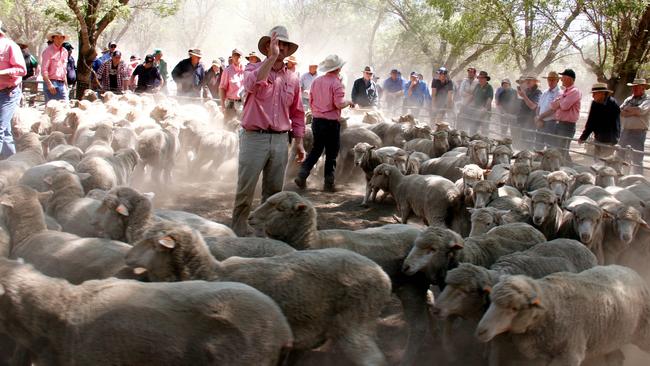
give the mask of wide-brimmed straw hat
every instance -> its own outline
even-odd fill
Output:
[[[343,67],[346,62],[341,59],[338,55],[333,54],[326,57],[318,66],[318,71],[324,73],[330,72]]]
[[[629,87],[636,86],[645,86],[645,89],[649,89],[650,88],[650,84],[645,80],[647,79],[639,78],[635,78],[633,82],[631,83],[627,83],[627,86],[631,86]]]
[[[189,55],[193,55],[198,57],[200,58],[202,57],[202,53],[200,49],[196,48],[195,49],[191,49],[188,51]]]
[[[516,82],[519,84],[523,83],[523,82],[531,80],[533,81],[537,81],[539,80],[535,77],[531,75],[523,75],[525,76],[521,76]]]
[[[260,58],[255,51],[253,51],[249,53],[249,55],[245,57],[245,59],[250,61],[250,58],[254,57],[258,59],[259,61],[260,59]]]
[[[554,71],[550,71],[547,75],[542,78],[549,79],[560,79],[560,75],[556,72]]]
[[[592,85],[591,91],[592,93],[599,92],[605,92],[612,93],[614,92],[608,89],[608,85],[605,83],[596,83]]]
[[[289,56],[284,59],[284,62],[290,62],[294,64],[294,65],[298,65],[298,62],[295,56]]]
[[[211,64],[211,65],[215,65],[219,67],[223,66],[222,65],[220,61],[221,60],[215,59],[217,60],[213,60]]]
[[[53,41],[53,37],[56,36],[63,36],[65,41],[68,38],[66,34],[61,30],[56,30],[47,34],[47,40]]]
[[[267,51],[267,46],[270,42],[271,38],[271,35],[275,32],[279,41],[285,42],[289,44],[289,50],[287,56],[294,54],[297,50],[299,46],[291,41],[290,41],[286,27],[280,25],[274,27],[269,31],[268,35],[261,37],[258,43],[258,49],[263,55],[268,56]]]

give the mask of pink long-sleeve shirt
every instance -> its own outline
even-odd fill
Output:
[[[344,103],[345,90],[343,85],[337,76],[333,74],[328,73],[318,77],[311,83],[310,90],[310,106],[312,111],[313,117],[331,120],[339,120],[342,111],[336,106]]]
[[[219,89],[226,89],[226,99],[233,99],[237,100],[241,98],[239,94],[242,89],[242,85],[245,73],[242,65],[237,66],[231,63],[224,71],[220,82]]]
[[[16,86],[20,84],[22,77],[27,74],[24,58],[19,46],[14,42],[2,35],[0,35],[0,69],[8,73],[4,75],[0,75],[0,90]]]
[[[41,59],[42,77],[47,77],[51,80],[65,81],[67,72],[66,67],[67,65],[68,53],[66,49],[62,47],[58,48],[53,44],[52,44],[43,51]]]
[[[551,105],[551,108],[555,109],[555,117],[557,121],[570,122],[574,123],[578,121],[580,113],[581,98],[582,98],[581,92],[573,85],[567,88],[555,99]]]
[[[256,81],[262,62],[251,71],[247,71],[244,78],[243,85],[247,94],[243,109],[241,126],[245,129],[251,131],[257,130],[292,131],[294,136],[300,138],[304,136],[305,125],[304,120],[304,111],[301,99],[299,79],[296,73],[290,71],[285,67],[277,71],[271,70],[266,80]]]

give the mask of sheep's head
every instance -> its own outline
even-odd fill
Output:
[[[608,214],[600,208],[596,203],[584,202],[574,206],[566,207],[567,211],[571,212],[573,217],[572,220],[572,225],[581,242],[591,248],[592,241],[602,222],[602,219]]]
[[[470,158],[472,162],[480,166],[481,167],[486,168],[488,164],[488,154],[489,144],[482,140],[476,140],[470,142],[468,148],[467,154]]]
[[[536,324],[544,310],[539,287],[534,280],[525,276],[511,276],[502,280],[494,286],[490,296],[491,303],[490,306],[478,325],[476,336],[480,342],[488,342],[501,333],[510,332],[515,334],[519,333],[523,333],[532,326]]]
[[[458,169],[462,172],[463,187],[462,192],[465,197],[469,197],[473,196],[473,186],[478,182],[484,179],[484,170],[476,164],[470,164]]]
[[[450,127],[449,123],[445,122],[438,122],[434,125],[436,125],[436,131],[450,131]]]
[[[399,174],[398,168],[394,166],[387,163],[382,163],[373,170],[373,174],[369,183],[370,187],[386,191],[390,191],[390,179],[391,175]]]
[[[419,234],[414,243],[413,247],[404,261],[402,269],[408,276],[424,270],[429,274],[436,276],[446,273],[449,263],[450,258],[455,251],[462,249],[464,243],[462,237],[453,231],[444,227],[436,226],[431,226]]]
[[[596,173],[596,178],[595,183],[599,186],[605,188],[609,186],[616,186],[616,179],[619,175],[616,170],[608,166],[604,166],[599,168],[594,168],[592,165],[591,169]]]
[[[489,202],[498,197],[498,189],[497,185],[494,181],[486,180],[482,180],[477,182],[473,186],[473,192],[475,205],[474,208],[482,208],[487,206]]]
[[[484,208],[467,208],[471,215],[471,229],[469,235],[470,237],[486,233],[493,228],[503,224],[507,222],[505,216],[509,214],[511,210],[500,210],[490,207],[486,207]]]
[[[140,213],[147,213],[151,216],[153,193],[145,193],[143,194],[129,187],[115,187],[106,193],[102,202],[102,206],[105,208],[116,212],[123,217],[127,218],[135,213],[136,211]]]
[[[401,149],[398,149],[392,156],[393,163],[398,169],[402,174],[406,174],[407,168],[407,163],[409,156],[407,152]]]
[[[619,176],[624,174],[623,169],[624,171],[624,166],[630,166],[630,163],[626,161],[623,157],[614,154],[610,156],[605,158],[600,158],[600,160],[604,162],[606,166],[611,168],[614,169]]]
[[[144,234],[142,239],[135,243],[126,256],[125,263],[134,270],[134,274],[139,275],[146,274],[149,280],[156,282],[168,282],[192,280],[210,280],[214,260],[200,234],[196,231],[185,225],[174,222],[162,221],[152,225]]]
[[[549,173],[546,177],[546,180],[548,184],[550,189],[554,192],[560,201],[564,201],[564,200],[568,194],[568,189],[572,179],[566,172],[560,170]]]
[[[363,142],[361,142],[356,144],[353,148],[354,156],[354,161],[356,166],[360,166],[366,154],[370,153],[371,150],[376,149],[376,146]]]
[[[492,154],[493,154],[492,165],[493,166],[497,164],[510,164],[510,161],[513,154],[512,150],[508,146],[502,145],[498,145],[493,149]]]
[[[561,152],[558,149],[552,148],[541,151],[537,151],[538,155],[542,156],[541,163],[541,169],[549,171],[555,171],[560,170],[562,158]]]
[[[284,191],[275,194],[270,197],[251,214],[248,220],[250,225],[254,228],[262,230],[268,237],[286,242],[297,249],[307,249],[309,244],[304,236],[316,230],[316,211],[310,201],[302,197],[294,192]]]
[[[569,191],[569,194],[571,194],[578,188],[583,185],[595,185],[595,176],[592,174],[587,172],[583,172],[573,177],[573,183]]]
[[[457,147],[462,145],[461,134],[458,130],[454,129],[453,129],[449,131],[448,141],[450,146]]]
[[[42,154],[42,145],[40,140],[39,135],[33,132],[30,132],[23,134],[18,138],[17,138],[15,143],[16,147],[16,151],[20,151],[33,150],[40,151]]]
[[[549,216],[552,210],[557,204],[558,200],[554,192],[547,188],[541,188],[527,194],[531,197],[530,212],[534,225],[541,225]]]
[[[400,123],[414,123],[416,122],[415,117],[411,114],[404,114],[406,115],[402,115],[396,118],[393,118],[393,122]]]
[[[467,263],[461,263],[458,267],[448,272],[445,280],[446,286],[435,302],[435,308],[439,316],[444,317],[454,316],[465,317],[473,315],[480,314],[489,302],[489,296],[493,283],[490,272],[486,268]]]
[[[621,204],[605,206],[605,211],[612,217],[614,230],[618,236],[618,239],[628,246],[636,236],[639,229],[650,230],[650,228],[646,222],[642,217],[639,211],[633,207]],[[640,202],[640,203],[644,208],[646,203]]]
[[[376,124],[382,122],[384,122],[384,119],[380,112],[376,111],[365,112],[362,122],[368,124]]]
[[[56,168],[52,174],[46,176],[43,180],[50,188],[56,192],[64,189],[69,190],[74,188],[80,195],[83,195],[83,189],[81,181],[87,179],[91,177],[91,175],[87,173],[73,173],[64,168]]]
[[[533,158],[533,154],[531,151],[527,150],[521,150],[512,157],[515,159],[515,163],[524,163],[532,167]]]
[[[526,185],[527,181],[532,169],[529,164],[520,162],[516,162],[511,166],[510,171],[510,184],[522,193],[526,189]]]

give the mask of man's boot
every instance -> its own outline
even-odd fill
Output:
[[[336,192],[336,189],[334,181],[334,177],[325,177],[325,183],[324,181],[323,191],[328,192]]]

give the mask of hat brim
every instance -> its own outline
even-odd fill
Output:
[[[613,93],[613,91],[608,89],[601,89],[593,90],[592,88],[591,93],[605,92],[608,93]]]
[[[189,55],[192,55],[197,57],[202,58],[202,56],[203,55],[199,54],[193,52],[189,52]]]
[[[650,89],[650,84],[646,83],[642,84],[632,83],[627,83],[626,85],[630,87],[637,86],[644,86],[645,88],[646,89]]]
[[[261,54],[268,57],[267,50],[267,46],[270,42],[271,38],[270,36],[262,36],[258,42],[258,50],[259,50]],[[296,44],[286,39],[281,39],[277,38],[281,41],[289,44],[289,51],[285,57],[287,57],[295,53],[297,50],[299,46]]]
[[[249,61],[250,61],[251,58],[255,58],[259,61],[261,59],[257,56],[248,56],[244,58]]]
[[[559,81],[560,77],[560,76],[545,76],[541,78],[546,79],[558,79]]]
[[[346,63],[346,61],[344,61],[339,64],[334,66],[324,67],[326,66],[320,66],[319,64],[318,71],[324,73],[330,72],[343,67]]]
[[[64,41],[68,39],[68,36],[64,34],[57,34],[51,33],[53,34],[48,34],[47,39],[51,41],[53,41],[53,37],[56,36],[62,36],[64,37]]]
[[[487,81],[490,81],[491,79],[491,77],[489,76],[477,76],[477,78],[481,78],[482,77],[486,78]]]

